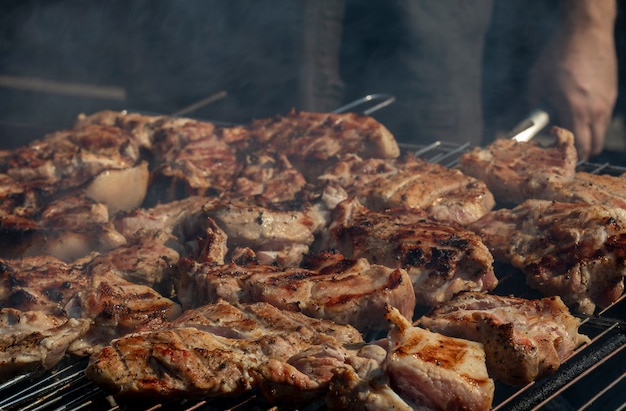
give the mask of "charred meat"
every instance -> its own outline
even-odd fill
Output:
[[[447,224],[436,221],[424,211],[417,209],[389,209],[381,211],[371,211],[355,200],[346,200],[338,205],[333,212],[333,218],[328,231],[328,237],[321,246],[327,249],[337,249],[348,258],[366,258],[373,264],[406,269],[412,281],[417,303],[427,305],[433,305],[447,300],[460,291],[490,291],[498,284],[493,269],[493,258],[487,248],[478,236],[459,225]]]

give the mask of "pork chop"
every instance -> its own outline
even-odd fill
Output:
[[[485,352],[481,343],[449,337],[414,326],[390,306],[387,317],[397,327],[389,333],[389,352],[383,367],[390,379],[392,387],[411,404],[418,409],[441,410],[490,410],[494,395],[494,381],[489,377],[485,361]]]
[[[578,346],[590,340],[577,332],[581,321],[572,315],[559,296],[534,300],[512,297],[504,297],[482,293],[466,292],[439,306],[418,320],[419,324],[432,331],[453,337],[463,338],[482,343],[485,349],[488,369],[492,377],[511,385],[523,385],[546,376],[558,369],[563,361],[571,355]]]
[[[377,265],[370,265],[365,259],[349,260],[335,254],[319,270],[303,268],[255,264],[241,266],[231,263],[226,265],[202,264],[183,259],[181,263],[177,289],[178,298],[186,309],[196,307],[201,304],[212,303],[223,299],[233,303],[267,302],[283,310],[300,312],[315,318],[329,319],[339,324],[350,324],[363,332],[388,329],[388,325],[384,317],[384,305],[394,303],[411,320],[415,306],[415,299],[409,276],[403,269],[393,269]]]
[[[495,197],[497,202],[501,204],[518,204],[529,198],[535,198],[543,192],[548,185],[565,183],[570,181],[574,178],[577,162],[577,154],[574,145],[574,137],[570,131],[557,127],[553,127],[550,132],[555,138],[554,142],[546,146],[538,141],[518,142],[513,139],[498,139],[485,148],[476,148],[460,157],[460,169],[466,174],[474,177],[485,182]]]
[[[544,200],[528,200],[513,209],[499,209],[486,215],[468,227],[476,232],[490,249],[496,260],[508,263],[525,272],[527,284],[547,296],[561,296],[566,304],[579,313],[592,314],[596,306],[607,307],[623,293],[626,270],[626,210],[598,204],[594,205],[583,203],[562,203]]]
[[[263,383],[264,374],[257,370],[271,362],[285,362],[294,355],[314,345],[354,343],[362,342],[360,334],[350,326],[342,326],[330,321],[312,319],[300,313],[284,311],[265,303],[239,305],[235,307],[225,302],[219,302],[188,311],[184,316],[159,330],[138,332],[117,339],[91,358],[86,371],[88,377],[117,396],[122,397],[174,398],[183,396],[187,398],[202,398],[245,393]]]
[[[363,206],[356,200],[346,200],[338,205],[333,212],[333,219],[328,230],[328,237],[322,240],[320,247],[328,249],[337,249],[349,259],[365,258],[373,264],[378,264],[389,267],[406,269],[412,281],[417,303],[427,305],[433,305],[447,300],[460,291],[487,291],[492,289],[498,284],[493,269],[493,258],[487,248],[478,236],[459,225],[436,221],[423,210],[415,209],[389,209],[381,211],[372,211]]]

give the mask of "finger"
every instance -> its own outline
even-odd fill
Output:
[[[606,134],[608,129],[609,119],[605,116],[601,116],[597,119],[590,125],[591,137],[590,135],[591,140],[590,155],[598,155],[603,151],[606,138]]]
[[[582,121],[578,119],[574,119],[573,123],[572,132],[574,133],[575,141],[575,146],[580,160],[588,160],[591,152],[592,142],[592,134],[591,125],[586,121]]]

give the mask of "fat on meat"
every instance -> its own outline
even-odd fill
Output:
[[[573,134],[568,130],[558,127],[552,127],[551,131],[554,141],[547,146],[538,141],[518,142],[513,139],[498,139],[485,148],[478,147],[460,157],[460,169],[466,174],[474,177],[485,182],[499,204],[518,204],[529,198],[537,198],[549,185],[567,183],[573,179],[576,171],[577,157]]]
[[[372,263],[394,268],[402,268],[407,271],[412,281],[417,303],[431,306],[447,300],[460,291],[488,291],[494,289],[498,282],[493,270],[493,258],[487,247],[477,235],[462,226],[435,220],[422,210],[416,209],[388,209],[380,211],[373,211],[363,206],[355,198],[341,203],[334,209],[326,238],[322,238],[317,246],[323,249],[336,249],[348,258],[356,259],[365,258]]]
[[[585,203],[563,203],[545,200],[528,200],[512,209],[499,209],[486,215],[468,227],[479,235],[492,252],[495,259],[510,264],[523,272],[530,287],[538,290],[546,296],[560,296],[569,307],[578,313],[592,314],[597,306],[604,309],[623,294],[626,271],[626,210],[598,204],[592,205]]]
[[[389,351],[383,367],[389,377],[393,389],[417,409],[440,410],[490,410],[493,401],[495,388],[494,381],[489,377],[485,361],[485,352],[482,344],[472,341],[446,336],[413,326],[394,307],[389,307],[387,317],[397,327],[390,331],[388,339]]]
[[[242,266],[232,263],[226,265],[202,264],[186,259],[181,260],[176,289],[178,297],[185,309],[196,307],[201,304],[212,303],[223,299],[234,304],[264,301],[286,311],[301,312],[312,317],[332,320],[340,324],[350,324],[363,332],[388,329],[388,324],[384,317],[385,304],[395,304],[407,318],[412,319],[415,306],[415,299],[410,279],[405,270],[398,268],[394,269],[368,263],[366,259],[348,260],[339,255],[334,254],[325,259],[324,266],[318,268],[282,267],[271,265],[253,264]]]
[[[506,297],[483,293],[467,292],[459,295],[452,300],[442,304],[418,320],[418,324],[432,331],[453,337],[463,338],[482,343],[484,347],[489,374],[494,378],[510,385],[523,385],[546,376],[557,370],[563,361],[573,354],[575,349],[589,341],[588,337],[579,333],[580,320],[572,315],[559,296],[532,300],[516,297]]]

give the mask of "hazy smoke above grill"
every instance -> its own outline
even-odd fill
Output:
[[[8,1],[1,4],[0,74],[90,85],[118,87],[125,91],[125,100],[82,97],[1,89],[4,96],[1,108],[8,118],[59,126],[70,123],[79,111],[90,112],[104,108],[141,110],[158,113],[171,113],[222,90],[228,92],[228,97],[191,115],[227,121],[245,121],[287,111],[292,108],[323,110],[369,93],[382,92],[402,93],[407,84],[403,67],[394,59],[408,38],[401,28],[410,25],[412,16],[404,15],[388,5],[402,2],[316,1],[281,1],[268,3],[249,0],[172,2],[163,0],[88,2],[62,0],[53,2],[35,1]],[[532,45],[540,41],[554,8],[548,1],[529,5],[524,1],[494,2],[492,24],[488,26],[490,0],[474,2],[453,2],[448,6],[460,19],[487,18],[483,25],[488,27],[483,78],[487,116],[502,116],[503,107],[512,112],[524,99],[511,99],[523,85],[524,70],[535,52]],[[444,108],[441,122],[450,121],[446,116],[459,110],[445,99],[455,102],[454,90],[462,85],[450,84],[449,91],[423,90],[425,108],[438,104]],[[460,40],[456,48],[427,48],[415,51],[415,55],[438,61],[464,53],[472,54]],[[415,20],[416,26],[446,34],[435,14],[435,19]],[[381,119],[393,122],[393,108],[381,114]],[[400,96],[400,103],[411,96]],[[523,33],[534,33],[536,39]]]

